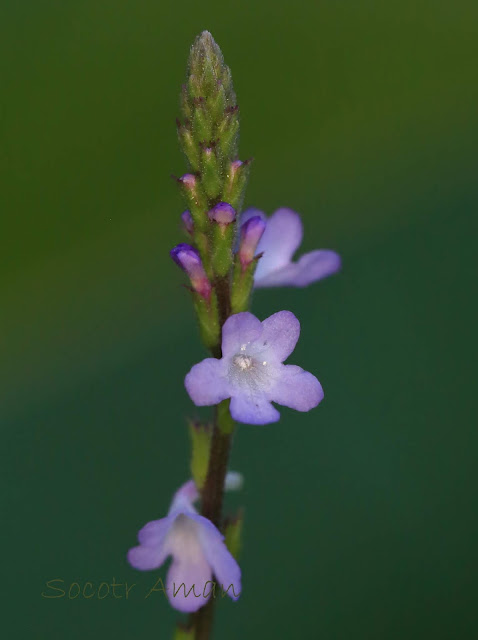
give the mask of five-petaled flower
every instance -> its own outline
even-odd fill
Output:
[[[249,312],[242,312],[228,318],[222,329],[222,359],[208,358],[193,366],[185,379],[185,387],[196,406],[214,405],[230,397],[230,413],[236,421],[252,424],[265,424],[277,421],[281,415],[270,401],[302,411],[308,411],[317,406],[323,397],[323,390],[316,377],[297,366],[283,364],[284,360],[292,353],[299,338],[300,325],[298,320],[291,311],[279,311],[262,322]]]
[[[223,536],[210,520],[198,514],[192,503],[200,497],[194,483],[191,479],[179,489],[174,496],[168,515],[164,518],[147,523],[138,533],[139,545],[129,550],[127,557],[130,564],[135,568],[141,570],[150,570],[159,568],[170,555],[174,558],[166,577],[166,590],[170,605],[181,612],[193,612],[205,605],[213,592],[213,574],[224,591],[234,600],[238,600],[241,590],[241,571],[236,561],[226,547]],[[225,489],[238,489],[242,483],[242,475],[230,471],[226,476]]]
[[[256,249],[256,255],[263,254],[258,263],[254,278],[254,284],[256,288],[262,287],[285,286],[303,287],[337,272],[341,266],[340,256],[332,250],[316,250],[302,255],[297,262],[292,262],[293,255],[301,244],[303,235],[303,228],[299,214],[287,208],[280,208],[268,218],[260,211],[256,209],[249,209],[242,214],[241,221],[242,226],[252,217],[259,216],[266,222],[266,227]]]

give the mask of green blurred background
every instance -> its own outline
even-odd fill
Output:
[[[242,559],[244,590],[238,605],[224,600],[219,608],[216,638],[424,639],[477,637],[476,492],[476,378],[472,364],[477,335],[474,321],[478,122],[477,46],[478,6],[476,2],[346,0],[205,2],[159,0],[3,1],[0,6],[1,316],[1,383],[3,590],[2,634],[9,638],[171,638],[175,616],[161,595],[144,598],[157,576],[133,571],[124,559],[141,525],[164,514],[174,489],[188,477],[186,415],[194,410],[181,383],[190,366],[203,357],[180,271],[169,261],[168,250],[181,239],[178,221],[183,205],[170,175],[184,172],[174,122],[190,44],[201,29],[210,29],[231,66],[242,115],[241,158],[255,157],[246,203],[270,212],[283,205],[302,212],[306,231],[303,250],[332,247],[343,255],[343,273],[306,290],[265,290],[254,296],[254,312],[262,318],[285,307],[300,317],[303,331],[293,360],[320,378],[327,394],[320,408],[304,416],[285,409],[278,425],[238,428],[232,464],[246,475],[244,494],[227,498],[230,508],[245,504],[246,522]],[[43,599],[46,581],[109,583],[137,582],[128,599]]]

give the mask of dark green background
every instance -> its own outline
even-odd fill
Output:
[[[190,366],[203,357],[183,279],[166,252],[182,238],[177,222],[183,206],[170,175],[184,172],[174,124],[189,46],[200,30],[211,29],[231,66],[242,114],[241,158],[255,156],[247,202],[270,212],[282,204],[302,212],[306,231],[303,249],[333,247],[343,255],[343,273],[305,290],[265,290],[254,296],[254,311],[261,319],[280,309],[291,309],[302,321],[302,335],[292,361],[316,373],[327,393],[321,407],[305,416],[285,409],[278,425],[238,428],[232,464],[246,475],[243,495],[228,497],[230,506],[246,505],[246,523],[242,559],[244,592],[239,604],[221,603],[216,638],[421,639],[477,637],[476,421],[472,417],[476,394],[476,326],[474,322],[478,128],[477,49],[478,7],[477,2],[331,0],[314,2],[266,1],[215,2],[146,0],[4,1],[0,4],[1,322],[2,548],[2,634],[9,638],[171,638],[175,616],[161,595],[143,599],[157,575],[134,572],[124,559],[141,525],[164,514],[174,489],[189,476],[184,415],[194,411],[181,383]],[[109,582],[137,582],[128,599],[42,599],[46,580]]]

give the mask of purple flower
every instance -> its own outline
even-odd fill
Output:
[[[235,221],[236,216],[236,212],[234,208],[229,204],[225,202],[220,202],[212,208],[208,213],[208,216],[211,221],[214,221],[218,224],[225,227]]]
[[[189,210],[187,210],[182,213],[181,218],[183,225],[184,228],[187,233],[192,236],[193,235],[194,227],[193,219]]]
[[[242,269],[245,269],[252,261],[256,252],[257,247],[266,227],[266,222],[259,216],[253,216],[242,224],[240,232],[240,241],[238,254]]]
[[[196,176],[193,174],[185,174],[179,178],[178,181],[183,184],[186,188],[191,190],[196,186],[197,180]]]
[[[230,166],[230,170],[232,174],[235,174],[244,164],[243,162],[239,160],[236,160],[232,162]]]
[[[204,298],[209,301],[212,288],[204,268],[198,251],[193,247],[186,243],[181,243],[170,251],[171,258],[186,272],[190,279],[191,285],[195,292]]]
[[[210,520],[198,514],[192,503],[200,497],[194,483],[191,479],[177,491],[173,499],[168,515],[164,518],[147,523],[138,533],[139,545],[129,550],[127,557],[129,563],[138,570],[150,570],[159,568],[171,554],[173,561],[169,568],[166,580],[167,596],[172,607],[183,612],[194,612],[206,604],[212,592],[213,587],[211,583],[214,574],[220,586],[234,600],[238,600],[241,590],[241,571],[236,561],[226,547],[223,536]],[[242,483],[242,475],[230,471],[226,476],[225,489],[238,489]]]
[[[228,318],[222,329],[222,359],[208,358],[192,367],[185,379],[185,387],[196,406],[213,405],[231,397],[230,409],[232,417],[237,421],[252,424],[265,424],[277,421],[281,415],[270,401],[302,411],[308,411],[317,406],[323,398],[323,390],[316,377],[297,366],[281,364],[292,352],[300,335],[300,323],[290,311],[280,311],[261,322],[249,312],[242,312]]]
[[[302,255],[297,262],[292,262],[292,258],[301,243],[303,235],[303,229],[300,217],[297,213],[287,208],[280,208],[268,218],[262,212],[255,209],[247,209],[240,220],[242,225],[253,217],[259,216],[267,223],[266,228],[257,246],[256,255],[263,253],[256,268],[254,279],[255,287],[291,286],[303,287],[337,272],[341,266],[340,256],[332,250],[316,250]]]

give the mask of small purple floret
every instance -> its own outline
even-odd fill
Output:
[[[252,424],[265,424],[277,421],[281,416],[271,401],[301,411],[308,411],[317,406],[323,398],[323,390],[316,377],[297,366],[282,364],[294,349],[300,334],[300,323],[290,311],[280,311],[261,322],[249,312],[242,312],[228,318],[222,329],[222,359],[208,358],[192,367],[185,379],[185,387],[196,406],[214,405],[231,397],[230,412],[236,421]]]
[[[193,174],[185,174],[179,178],[179,182],[181,182],[185,187],[189,189],[193,189],[195,187],[197,180],[196,176]]]
[[[231,163],[230,168],[231,173],[234,174],[242,167],[244,163],[240,160],[236,160]]]
[[[207,603],[212,593],[212,584],[213,576],[217,580],[219,593],[223,589],[234,600],[238,600],[241,590],[241,571],[236,561],[226,547],[223,536],[208,519],[198,514],[192,503],[199,498],[195,483],[191,480],[183,485],[175,494],[168,515],[164,518],[147,523],[138,533],[139,546],[130,549],[127,555],[128,562],[137,570],[151,570],[159,568],[170,555],[174,559],[169,568],[165,585],[169,601],[172,607],[182,612],[189,613],[196,611]],[[231,488],[237,488],[237,474],[229,473]],[[226,476],[226,489],[229,482]]]
[[[210,299],[212,288],[203,266],[199,252],[193,247],[186,243],[180,243],[170,251],[171,258],[186,272],[190,279],[192,287],[198,294],[208,300]]]
[[[303,235],[302,223],[299,215],[290,209],[280,208],[268,218],[261,211],[254,209],[247,210],[240,219],[243,226],[250,218],[259,216],[266,223],[266,227],[256,249],[255,256],[262,254],[257,266],[254,277],[254,288],[282,286],[288,286],[303,287],[336,273],[341,267],[341,260],[339,255],[331,250],[316,250],[302,255],[296,263],[292,261],[293,255],[301,244]]]
[[[266,227],[266,222],[259,216],[253,216],[244,223],[242,224],[240,232],[240,242],[238,254],[243,270],[251,263],[254,258],[258,244],[263,234]]]
[[[188,234],[192,236],[193,235],[194,227],[193,219],[189,210],[187,210],[182,213],[181,218],[184,228]]]
[[[214,221],[222,226],[226,226],[230,224],[235,221],[236,216],[236,212],[234,208],[229,204],[225,202],[220,202],[211,209],[208,213],[210,220]]]

